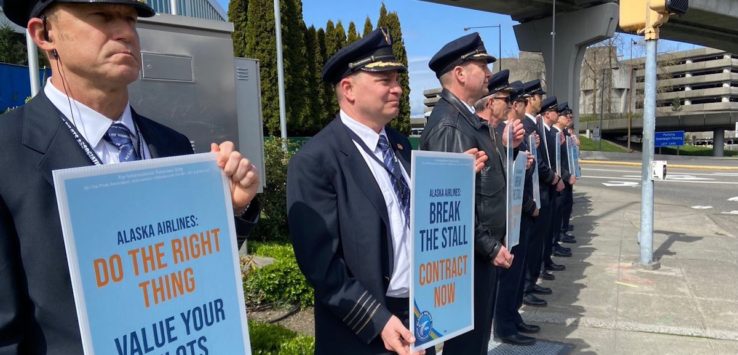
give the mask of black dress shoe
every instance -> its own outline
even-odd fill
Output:
[[[553,255],[559,257],[571,257],[572,255],[571,251],[567,251],[561,247],[557,248],[555,244],[554,246],[552,254]]]
[[[563,235],[565,236],[561,236],[560,240],[561,242],[566,243],[572,244],[576,243],[576,239],[575,238],[570,236],[567,236]]]
[[[561,245],[557,242],[553,244],[552,249],[561,251],[566,252],[571,252],[571,248],[567,247],[565,247]]]
[[[572,225],[570,224],[567,229],[569,231],[573,231],[574,229],[574,225]]]
[[[541,307],[547,306],[547,302],[543,299],[539,298],[532,294],[526,294],[523,299],[523,304],[530,306]]]
[[[540,330],[540,326],[530,324],[522,323],[518,323],[520,324],[516,324],[516,326],[517,330],[521,333],[532,334],[538,333]]]
[[[511,336],[498,337],[504,343],[522,346],[529,346],[535,344],[536,340],[535,338],[519,334],[509,335]]]
[[[533,285],[533,286],[531,290],[532,293],[545,295],[552,294],[552,289],[550,288],[537,285]]]
[[[548,272],[544,270],[544,271],[541,272],[540,276],[542,279],[550,281],[555,280],[555,276],[549,272]]]
[[[553,262],[551,262],[546,264],[545,265],[545,270],[548,271],[562,271],[566,269],[565,265],[557,264]]]

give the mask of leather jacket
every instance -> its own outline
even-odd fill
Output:
[[[463,152],[472,148],[477,148],[486,152],[488,159],[484,167],[476,176],[475,217],[475,249],[478,256],[490,262],[494,259],[501,248],[506,232],[506,184],[504,168],[505,150],[502,145],[501,137],[482,119],[468,109],[466,105],[445,88],[441,93],[441,98],[435,106],[422,135],[420,146],[421,150],[452,152]]]

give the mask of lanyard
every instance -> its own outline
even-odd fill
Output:
[[[76,142],[85,153],[90,161],[95,165],[103,165],[104,163],[98,156],[90,145],[84,137],[80,134],[75,125],[72,124],[65,116],[66,115],[60,113],[59,116],[61,120],[66,126]],[[143,139],[140,137],[138,137],[138,152],[139,156],[142,160],[146,158],[144,156],[143,143]],[[136,134],[139,131],[136,125]]]
[[[399,171],[400,177],[396,177],[389,168],[385,164],[385,163],[377,158],[375,154],[364,142],[360,137],[347,126],[343,122],[342,125],[346,130],[353,141],[359,144],[359,145],[367,154],[384,168],[391,176],[395,176],[396,178],[400,178],[405,179]],[[397,161],[396,154],[393,154],[393,158],[396,163]],[[393,149],[392,148],[390,143],[389,149]],[[400,166],[401,168],[401,164],[397,164]],[[388,141],[389,144],[389,138]]]

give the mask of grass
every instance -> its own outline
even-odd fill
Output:
[[[679,148],[678,155],[691,156],[712,156],[713,152],[711,147],[694,146],[686,145]],[[677,149],[674,147],[664,147],[662,148],[655,148],[655,152],[658,154],[677,155]],[[738,156],[738,151],[724,150],[724,156],[729,157]]]
[[[581,151],[600,151],[599,146],[599,142],[596,142],[584,136],[579,135],[580,143],[581,143],[580,148]],[[608,152],[613,152],[624,153],[628,152],[627,149],[617,145],[603,139],[602,143],[602,147],[601,151]]]

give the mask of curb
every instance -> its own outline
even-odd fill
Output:
[[[706,170],[729,171],[738,171],[738,167],[712,166],[714,165],[698,165],[676,164],[667,164],[668,168],[690,169],[699,170]],[[607,165],[615,165],[624,166],[641,167],[641,162],[633,162],[601,160],[580,160],[580,164]]]

